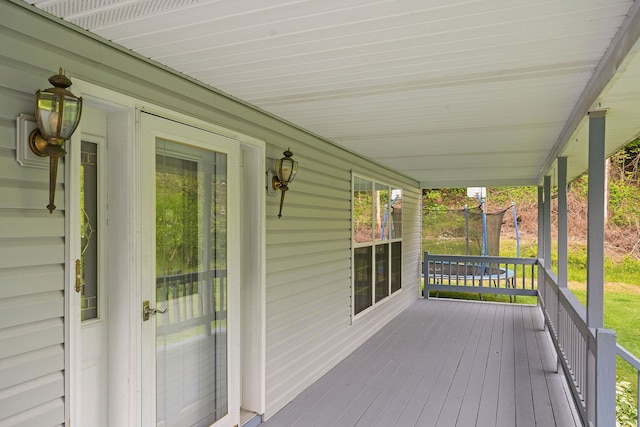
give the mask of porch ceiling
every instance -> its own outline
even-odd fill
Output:
[[[375,0],[191,0],[27,0],[39,8],[247,102],[421,182],[423,187],[449,187],[511,185],[537,185],[545,174],[553,174],[555,156],[568,154],[570,180],[587,170],[585,113],[598,104],[609,110],[607,126],[607,152],[612,152],[640,133],[640,58],[638,51],[639,14],[633,0]]]

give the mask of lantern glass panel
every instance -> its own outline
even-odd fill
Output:
[[[54,93],[43,91],[39,91],[37,97],[38,97],[37,116],[38,124],[44,138],[46,139],[51,138],[55,138],[59,129],[60,119],[59,121],[60,114],[59,109],[58,96]]]
[[[60,138],[67,139],[73,134],[79,122],[79,117],[81,109],[81,101],[78,99],[64,96],[63,99],[62,120],[60,132]]]
[[[277,160],[276,166],[277,172],[281,181],[288,183],[292,181],[295,174],[294,170],[294,164],[298,163],[291,159],[284,158]]]
[[[276,162],[276,174],[279,180],[282,181],[283,179],[283,175],[282,171],[283,165],[282,166],[283,160],[284,159],[277,159]]]
[[[290,176],[288,182],[291,183],[294,179],[297,173],[298,167],[298,162],[296,161],[292,161],[293,163]]]

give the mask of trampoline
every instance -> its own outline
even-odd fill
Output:
[[[439,261],[428,263],[428,278],[432,283],[439,284],[456,284],[461,282],[466,285],[469,281],[473,287],[477,281],[479,286],[483,286],[483,282],[488,282],[498,287],[502,282],[508,287],[513,287],[513,282],[515,275],[514,269],[502,268],[494,264],[486,264],[485,262],[475,263],[463,263]]]
[[[425,254],[423,272],[425,291],[430,290],[435,291],[437,296],[439,291],[491,293],[496,294],[507,294],[515,296],[515,289],[524,286],[516,285],[516,278],[519,282],[523,275],[523,269],[517,266],[523,261],[519,256],[519,236],[514,202],[510,207],[513,213],[513,218],[516,235],[516,258],[499,257],[501,228],[507,208],[491,213],[485,212],[484,201],[478,196],[479,205],[473,208],[455,209],[438,209],[426,211],[424,215],[425,228],[423,246]]]

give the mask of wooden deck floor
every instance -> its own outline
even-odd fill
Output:
[[[266,427],[305,426],[378,426],[382,427],[437,426],[504,426],[575,426],[580,425],[562,376],[556,373],[556,358],[550,338],[542,329],[543,322],[538,307],[517,305],[443,300],[419,300],[262,425]]]

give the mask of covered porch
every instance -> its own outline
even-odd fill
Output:
[[[542,314],[539,306],[432,299],[420,299],[393,320],[334,368],[315,382],[263,425],[267,427],[300,426],[510,426],[576,426],[582,425],[558,363],[553,344],[545,328]]]
[[[76,81],[109,132],[110,180],[113,199],[110,239],[131,242],[123,251],[113,250],[107,265],[116,274],[118,309],[112,303],[108,337],[141,337],[143,269],[142,217],[139,198],[149,190],[139,183],[138,153],[144,145],[136,122],[145,109],[188,125],[248,136],[255,151],[240,147],[251,161],[242,164],[252,185],[236,193],[251,232],[241,235],[243,273],[253,292],[234,291],[236,324],[253,326],[241,338],[255,344],[257,358],[241,374],[239,351],[229,385],[256,392],[229,407],[228,425],[235,425],[240,407],[251,409],[269,426],[554,425],[614,425],[616,352],[640,363],[616,345],[614,332],[604,329],[603,280],[604,158],[639,134],[640,1],[505,2],[501,1],[347,2],[222,1],[178,2],[115,1],[101,4],[68,0],[12,0],[1,3],[3,34],[1,88],[7,101],[1,116],[3,141],[2,176],[5,221],[3,277],[4,339],[21,341],[0,358],[16,374],[2,385],[4,408],[14,408],[14,396],[23,405],[6,416],[32,420],[51,410],[47,422],[74,424],[90,411],[82,408],[82,363],[80,321],[73,317],[73,260],[69,227],[79,210],[72,205],[71,180],[65,180],[66,209],[40,217],[39,201],[48,181],[45,171],[26,171],[16,163],[16,116],[32,108],[31,97],[39,81],[60,65]],[[473,186],[538,186],[539,210],[537,306],[418,299],[420,252],[420,189]],[[402,291],[357,318],[353,310],[353,179],[357,176],[381,178],[383,186],[403,188]],[[115,370],[108,363],[108,400],[109,425],[141,425],[142,411],[153,419],[154,377],[141,381],[143,340],[133,338],[108,346],[124,356]],[[576,307],[567,288],[567,184],[589,170],[588,305]],[[276,220],[277,197],[265,195],[267,170],[289,147],[300,161],[301,172],[287,198],[287,216]],[[551,271],[551,203],[553,187],[558,187],[558,272]],[[29,312],[58,332],[40,344]],[[42,398],[42,377],[58,385]],[[47,371],[34,370],[34,353],[46,361]],[[253,323],[239,320],[241,310],[255,314]],[[23,257],[35,245],[44,257]],[[239,382],[256,377],[253,388]]]

